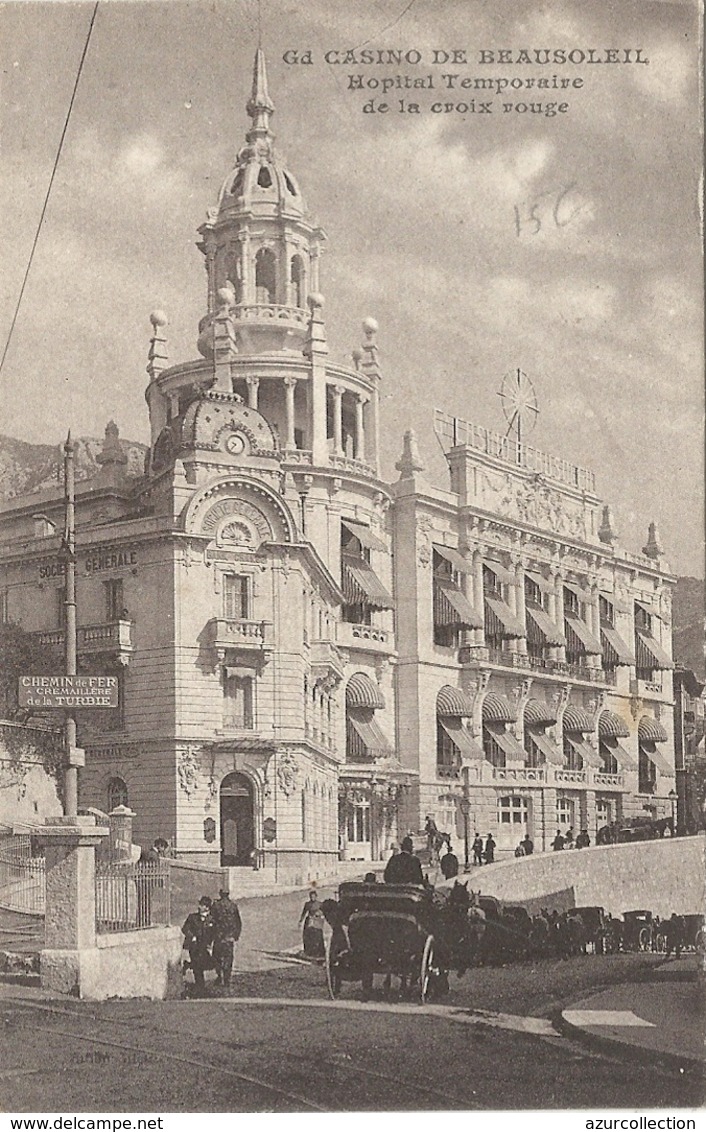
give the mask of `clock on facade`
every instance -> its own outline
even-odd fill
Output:
[[[229,453],[235,455],[239,455],[243,453],[245,449],[245,441],[242,434],[236,432],[229,435],[226,441],[226,447]]]

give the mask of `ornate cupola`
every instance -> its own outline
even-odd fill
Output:
[[[246,108],[252,124],[221,191],[217,207],[208,210],[207,222],[201,226],[198,246],[205,256],[208,281],[208,309],[199,326],[199,351],[208,358],[213,354],[213,324],[219,290],[228,287],[235,293],[233,313],[238,353],[259,354],[282,350],[303,353],[308,319],[307,298],[319,288],[318,261],[325,234],[310,222],[297,181],[276,152],[269,122],[275,107],[268,93],[265,57],[261,48],[256,49],[252,89]]]

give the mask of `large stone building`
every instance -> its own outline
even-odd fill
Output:
[[[264,57],[257,51],[246,141],[200,234],[208,285],[196,360],[169,365],[165,316],[154,313],[146,395],[152,438],[143,478],[128,478],[114,425],[108,426],[99,475],[79,487],[77,499],[77,596],[81,669],[120,676],[120,709],[82,712],[78,727],[87,762],[80,774],[80,803],[105,809],[126,801],[136,812],[137,839],[166,836],[182,855],[274,869],[279,879],[331,872],[337,857],[380,858],[405,831],[419,829],[428,813],[458,837],[493,831],[500,849],[512,849],[527,829],[541,848],[560,826],[589,829],[635,814],[667,815],[674,783],[669,578],[655,531],[641,556],[617,548],[609,511],[598,503],[591,474],[520,443],[438,413],[435,427],[447,451],[451,480],[448,491],[427,484],[413,434],[407,433],[395,484],[379,478],[379,391],[381,379],[374,320],[364,322],[364,340],[349,369],[329,362],[318,273],[324,233],[310,221],[297,180],[274,150]],[[61,656],[63,599],[62,498],[46,494],[14,500],[2,513],[2,616],[37,634]]]

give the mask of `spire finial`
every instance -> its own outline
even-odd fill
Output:
[[[268,94],[266,66],[264,51],[259,45],[255,55],[251,96],[246,105],[246,109],[253,122],[252,128],[247,135],[248,140],[252,141],[259,137],[270,137],[269,119],[274,111],[274,105]]]

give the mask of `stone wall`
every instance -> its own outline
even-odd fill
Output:
[[[706,838],[699,836],[669,839],[533,855],[474,870],[471,874],[470,887],[480,887],[483,892],[508,902],[533,900],[547,895],[547,906],[551,907],[551,894],[573,889],[573,906],[601,906],[614,915],[622,915],[626,910],[648,909],[663,918],[673,913],[690,914],[706,910]]]

